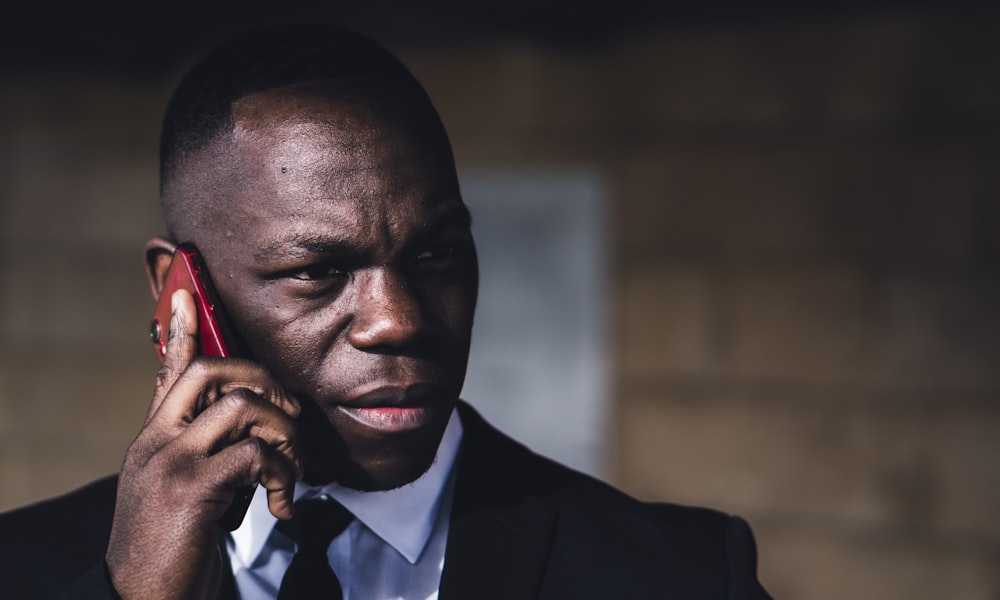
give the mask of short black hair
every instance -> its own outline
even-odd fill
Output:
[[[219,135],[233,126],[231,109],[234,103],[250,94],[311,80],[365,76],[387,76],[411,84],[443,131],[439,117],[425,91],[406,66],[383,46],[357,32],[329,22],[289,22],[257,27],[243,32],[217,47],[191,68],[179,83],[168,103],[163,122],[160,144],[160,188],[162,193],[167,182],[184,157],[206,146]]]

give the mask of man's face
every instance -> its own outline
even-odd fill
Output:
[[[263,363],[304,406],[299,426],[307,452],[307,478],[317,482],[332,479],[360,489],[388,489],[414,480],[430,465],[464,379],[478,285],[476,258],[467,211],[460,197],[450,153],[426,126],[426,114],[407,112],[404,94],[374,85],[367,92],[345,94],[325,83],[266,91],[240,100],[234,107],[235,130],[203,168],[192,162],[184,185],[197,186],[212,199],[203,203],[203,218],[190,223],[184,234],[199,247],[233,326],[253,358]]]

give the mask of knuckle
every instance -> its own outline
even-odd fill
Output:
[[[292,452],[296,445],[295,436],[279,432],[274,435],[274,438],[271,444],[276,451],[288,454]]]
[[[149,472],[161,474],[172,474],[174,467],[174,460],[168,456],[166,452],[161,451],[152,454],[145,462],[145,469]]]
[[[251,373],[259,377],[266,379],[271,378],[271,374],[268,368],[261,363],[256,361],[243,358],[238,359],[241,365]]]
[[[150,459],[156,456],[162,445],[159,434],[149,427],[144,427],[133,440],[127,448],[124,461],[124,466],[135,468],[139,468],[148,463]]]
[[[260,363],[253,361],[244,361],[243,364],[247,371],[248,380],[249,379],[260,383],[261,388],[266,396],[274,396],[280,393],[281,387],[276,383],[276,379],[270,370],[265,366]]]
[[[288,393],[287,393],[281,385],[272,385],[269,389],[269,398],[275,405],[284,407],[288,406],[289,407],[293,404]]]
[[[237,388],[227,393],[223,396],[221,401],[225,404],[226,408],[231,411],[237,413],[247,411],[252,409],[256,403],[256,394],[245,388]]]
[[[169,363],[163,363],[156,373],[156,387],[164,387],[174,378],[175,370]]]
[[[251,437],[244,440],[241,444],[240,451],[259,468],[260,459],[264,457],[268,451],[268,446],[264,441],[256,437]]]
[[[257,381],[267,378],[266,369],[258,362],[244,358],[234,357],[221,358],[211,357],[207,357],[211,360],[216,361],[224,360],[232,373],[237,374],[241,378],[250,381]]]
[[[199,379],[207,377],[211,371],[211,364],[203,357],[195,357],[187,366],[185,370],[185,375],[191,377]]]
[[[272,491],[294,487],[295,481],[294,471],[285,464],[279,461],[273,461],[259,466],[256,476],[259,482],[267,489]]]
[[[149,449],[150,443],[146,440],[144,435],[140,435],[136,437],[128,447],[125,456],[126,462],[133,461],[142,460],[151,453]]]

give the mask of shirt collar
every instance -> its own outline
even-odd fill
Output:
[[[462,435],[462,427],[457,411],[453,410],[438,448],[437,454],[430,468],[416,480],[399,488],[387,491],[363,492],[344,487],[334,483],[319,487],[311,487],[301,482],[296,483],[295,500],[327,494],[343,504],[356,518],[413,564],[417,561],[431,535],[453,465],[457,457]],[[263,549],[277,520],[268,510],[266,493],[260,491],[254,495],[242,525],[231,533],[236,556],[246,566],[252,565]]]

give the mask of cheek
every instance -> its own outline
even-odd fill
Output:
[[[477,294],[478,288],[477,281],[473,278],[469,282],[451,287],[444,296],[443,307],[446,321],[450,330],[454,332],[459,337],[470,338],[477,301]]]
[[[264,292],[257,296],[245,298],[243,317],[244,338],[254,358],[264,364],[288,389],[302,389],[310,387],[318,377],[316,373],[323,365],[324,359],[335,345],[347,320],[344,316],[344,312],[336,307],[326,306],[321,309],[313,309],[303,302],[291,302],[286,299],[278,299],[275,294]]]
[[[430,306],[433,306],[431,327],[434,331],[433,337],[442,347],[438,350],[443,350],[447,352],[450,361],[465,360],[459,355],[468,353],[471,337],[475,307],[475,288],[470,289],[466,286],[457,286],[440,291],[431,298]]]
[[[310,394],[338,394],[365,379],[367,373],[380,370],[381,360],[392,356],[354,350],[346,340],[358,296],[349,286],[334,299],[319,300],[289,299],[273,288],[264,287],[251,294],[244,293],[234,300],[236,323],[253,358],[265,365],[290,392]],[[407,353],[408,358],[457,373],[463,372],[469,347],[476,299],[476,287],[473,279],[462,284],[423,287],[422,302],[427,337]]]

